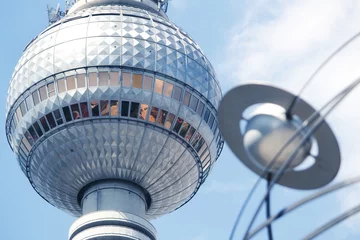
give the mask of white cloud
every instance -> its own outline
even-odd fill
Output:
[[[229,72],[232,84],[237,84],[254,81],[262,81],[269,82],[296,93],[317,67],[338,47],[345,41],[360,31],[360,1],[354,0],[272,0],[274,1],[254,1],[252,9],[248,15],[232,29],[227,51],[226,60],[220,68],[220,75],[229,78]],[[357,146],[360,142],[360,123],[356,119],[360,119],[360,109],[356,108],[360,99],[360,87],[344,101],[328,119],[340,143],[343,161],[338,179],[343,179],[360,173],[360,150]],[[360,75],[360,39],[357,40],[334,59],[326,67],[304,93],[304,97],[316,107],[320,106],[354,79]],[[360,188],[353,188],[344,198],[344,192],[338,197],[339,204],[344,210],[359,203],[360,193]],[[358,221],[350,221],[346,223],[351,229],[359,231],[359,228],[353,228],[354,224],[358,225]]]

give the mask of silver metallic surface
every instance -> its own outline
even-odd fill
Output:
[[[8,90],[6,131],[9,143],[17,156],[20,166],[37,192],[51,204],[76,216],[81,216],[81,207],[78,201],[78,194],[84,187],[93,182],[106,179],[121,179],[136,183],[150,195],[151,203],[146,213],[146,218],[154,218],[173,211],[191,199],[205,180],[222,147],[222,140],[218,129],[216,109],[221,98],[221,91],[213,68],[196,43],[183,31],[157,13],[127,6],[107,5],[87,8],[71,13],[46,29],[28,44],[15,70]],[[149,78],[151,85],[144,84]]]
[[[296,96],[277,88],[260,84],[248,84],[236,88],[227,93],[223,99],[219,108],[219,122],[222,134],[229,146],[234,153],[246,166],[259,175],[263,172],[255,165],[245,149],[243,142],[243,136],[240,129],[240,122],[243,118],[243,113],[247,108],[256,104],[265,103],[271,103],[282,107],[287,110]],[[313,136],[317,143],[318,147],[318,154],[315,158],[315,163],[307,169],[287,171],[280,179],[278,183],[291,188],[302,189],[313,189],[321,187],[329,183],[335,178],[340,166],[340,153],[338,144],[336,138],[328,125],[325,121],[317,130]],[[315,110],[300,98],[293,107],[292,114],[303,121],[313,114]],[[233,102],[237,103],[235,111]],[[258,96],[262,96],[260,99]]]

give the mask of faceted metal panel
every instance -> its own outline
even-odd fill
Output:
[[[196,43],[184,32],[166,19],[143,10],[122,6],[104,6],[88,8],[65,17],[61,21],[50,26],[28,45],[15,69],[8,92],[6,129],[9,142],[18,159],[21,168],[39,194],[53,205],[74,215],[81,215],[81,209],[77,200],[79,191],[88,184],[98,180],[113,178],[128,180],[137,183],[149,193],[152,203],[146,215],[151,218],[173,211],[188,201],[197,191],[204,179],[203,172],[215,161],[218,151],[216,110],[221,97],[221,91],[214,70]],[[152,79],[151,90],[141,82],[140,87],[134,83],[127,83],[125,72],[133,77],[137,75],[144,79],[148,76]],[[204,151],[211,154],[208,158],[200,158]],[[165,85],[156,86],[156,78]],[[139,108],[147,105],[146,114]],[[130,110],[121,105],[126,101]],[[185,94],[191,93],[186,101]],[[175,89],[180,90],[175,97]]]

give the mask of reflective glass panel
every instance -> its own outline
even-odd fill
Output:
[[[109,80],[108,72],[99,72],[99,86],[108,86],[108,78]]]
[[[167,115],[168,112],[162,109],[160,109],[160,111],[157,122],[158,124],[163,126],[165,123],[165,122]]]
[[[137,118],[139,114],[139,103],[133,102],[131,103],[130,116],[130,117],[135,118]]]
[[[33,104],[31,96],[28,96],[26,99],[27,108],[30,109],[33,107]]]
[[[168,129],[170,129],[173,122],[175,118],[175,115],[171,113],[169,113],[167,119],[165,123],[165,127]]]
[[[79,119],[81,118],[80,111],[78,104],[73,104],[72,106],[71,104],[71,109],[73,118],[74,120]]]
[[[210,112],[211,111],[207,108],[206,107],[205,113],[203,117],[203,118],[207,123],[209,118]]]
[[[189,131],[187,133],[185,138],[188,143],[196,130],[195,128],[191,126]]]
[[[189,107],[194,111],[196,111],[198,103],[198,101],[199,101],[197,97],[193,95],[191,98]]]
[[[197,111],[197,115],[198,113],[201,117],[204,109],[205,104],[203,102],[199,101],[198,107],[196,113]]]
[[[142,75],[138,74],[133,74],[133,81],[132,86],[135,88],[141,89],[142,87]]]
[[[162,80],[156,79],[155,83],[155,87],[154,91],[159,94],[162,94],[163,84],[164,82]]]
[[[67,90],[71,90],[75,89],[75,77],[73,76],[68,77],[66,78]]]
[[[207,148],[207,144],[203,144],[198,152],[199,155],[202,155]]]
[[[50,113],[46,115],[46,118],[48,122],[51,129],[57,126],[56,125],[53,115],[51,114],[53,113]]]
[[[63,112],[65,119],[67,122],[72,121],[72,119],[70,109],[68,106],[66,106],[62,108],[63,110]]]
[[[201,137],[201,135],[198,131],[195,135],[195,136],[192,141],[191,144],[194,148],[195,147],[197,143],[198,143]]]
[[[22,116],[20,108],[21,107],[17,108],[16,113],[16,115],[19,121],[22,119]]]
[[[165,82],[164,86],[163,95],[167,97],[171,97],[172,95],[173,90],[174,86],[173,84],[166,82]]]
[[[46,117],[42,117],[41,119],[40,117],[40,122],[45,132],[48,132],[50,129],[45,118]]]
[[[189,106],[191,94],[187,91],[186,90],[183,101],[184,105]]]
[[[125,87],[131,87],[131,73],[128,73],[124,72],[123,74],[122,72],[122,86]]]
[[[198,143],[195,147],[195,149],[198,153],[200,150],[203,146],[205,142],[206,141],[202,138],[201,138]]]
[[[143,89],[149,91],[153,90],[152,89],[152,84],[153,78],[149,76],[144,76],[144,84]]]
[[[39,90],[41,102],[42,101],[44,100],[47,99],[46,86],[41,87]]]
[[[38,136],[35,130],[31,125],[29,129],[28,130],[28,131],[32,137],[34,141],[35,142],[38,138]]]
[[[118,101],[116,100],[111,100],[110,103],[110,110],[111,116],[118,116]]]
[[[110,86],[119,86],[119,72],[110,72]]]
[[[36,121],[33,125],[34,128],[37,133],[37,134],[40,138],[43,134],[43,133],[38,123]]]
[[[179,86],[175,86],[174,91],[172,98],[178,100],[176,101],[180,101],[182,92],[182,90]]]
[[[22,140],[22,142],[28,151],[29,152],[31,148],[31,146],[27,139],[24,137]]]
[[[81,102],[80,105],[81,113],[83,118],[87,118],[89,117],[89,113],[88,106],[87,102]]]
[[[31,146],[34,144],[34,141],[31,136],[29,132],[27,131],[26,130],[25,134],[24,134],[26,139],[27,139]]]
[[[23,101],[20,105],[20,109],[23,117],[25,115],[27,111],[25,103],[25,101]]]
[[[121,116],[126,116],[127,118],[129,111],[129,102],[127,101],[122,101],[121,110]]]
[[[100,103],[101,112],[101,116],[109,116],[109,101],[107,100],[101,100]]]
[[[34,105],[36,106],[40,101],[38,93],[38,91],[34,91],[32,94]]]
[[[61,93],[66,91],[65,82],[65,80],[63,79],[61,79],[57,81],[58,92]]]
[[[179,133],[179,135],[183,137],[184,139],[186,135],[186,134],[190,127],[190,124],[186,122],[183,123],[185,124],[183,124]]]
[[[92,86],[97,86],[97,73],[89,73],[88,76],[89,80],[89,84],[90,88]]]
[[[158,114],[159,109],[156,107],[152,107],[149,117],[149,121],[151,122],[155,122]]]
[[[50,83],[47,85],[48,91],[48,96],[51,97],[55,95],[55,88],[54,83]]]
[[[209,120],[208,125],[209,123],[210,129],[211,129],[214,122],[215,118],[213,114],[211,114]]]
[[[92,116],[99,116],[99,108],[98,104],[99,105],[97,100],[93,100],[92,102],[91,100],[91,106]]]
[[[58,109],[53,112],[54,114],[55,119],[58,125],[59,125],[63,124],[63,120],[61,116],[60,112]]]
[[[176,121],[175,125],[173,129],[174,132],[178,133],[183,122],[183,119],[182,118],[178,118]]]
[[[139,118],[143,120],[145,120],[147,116],[148,109],[148,105],[146,104],[141,104],[140,109]]]
[[[80,74],[78,75],[77,76],[77,88],[82,88],[86,87],[85,78],[85,74]]]

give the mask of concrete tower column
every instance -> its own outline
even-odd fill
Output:
[[[145,218],[145,214],[147,207],[146,195],[142,188],[132,183],[118,180],[112,181],[104,181],[93,184],[85,189],[81,197],[81,201],[83,216],[74,222],[69,231],[69,240],[132,240],[136,239],[143,240],[156,240],[156,230]]]

